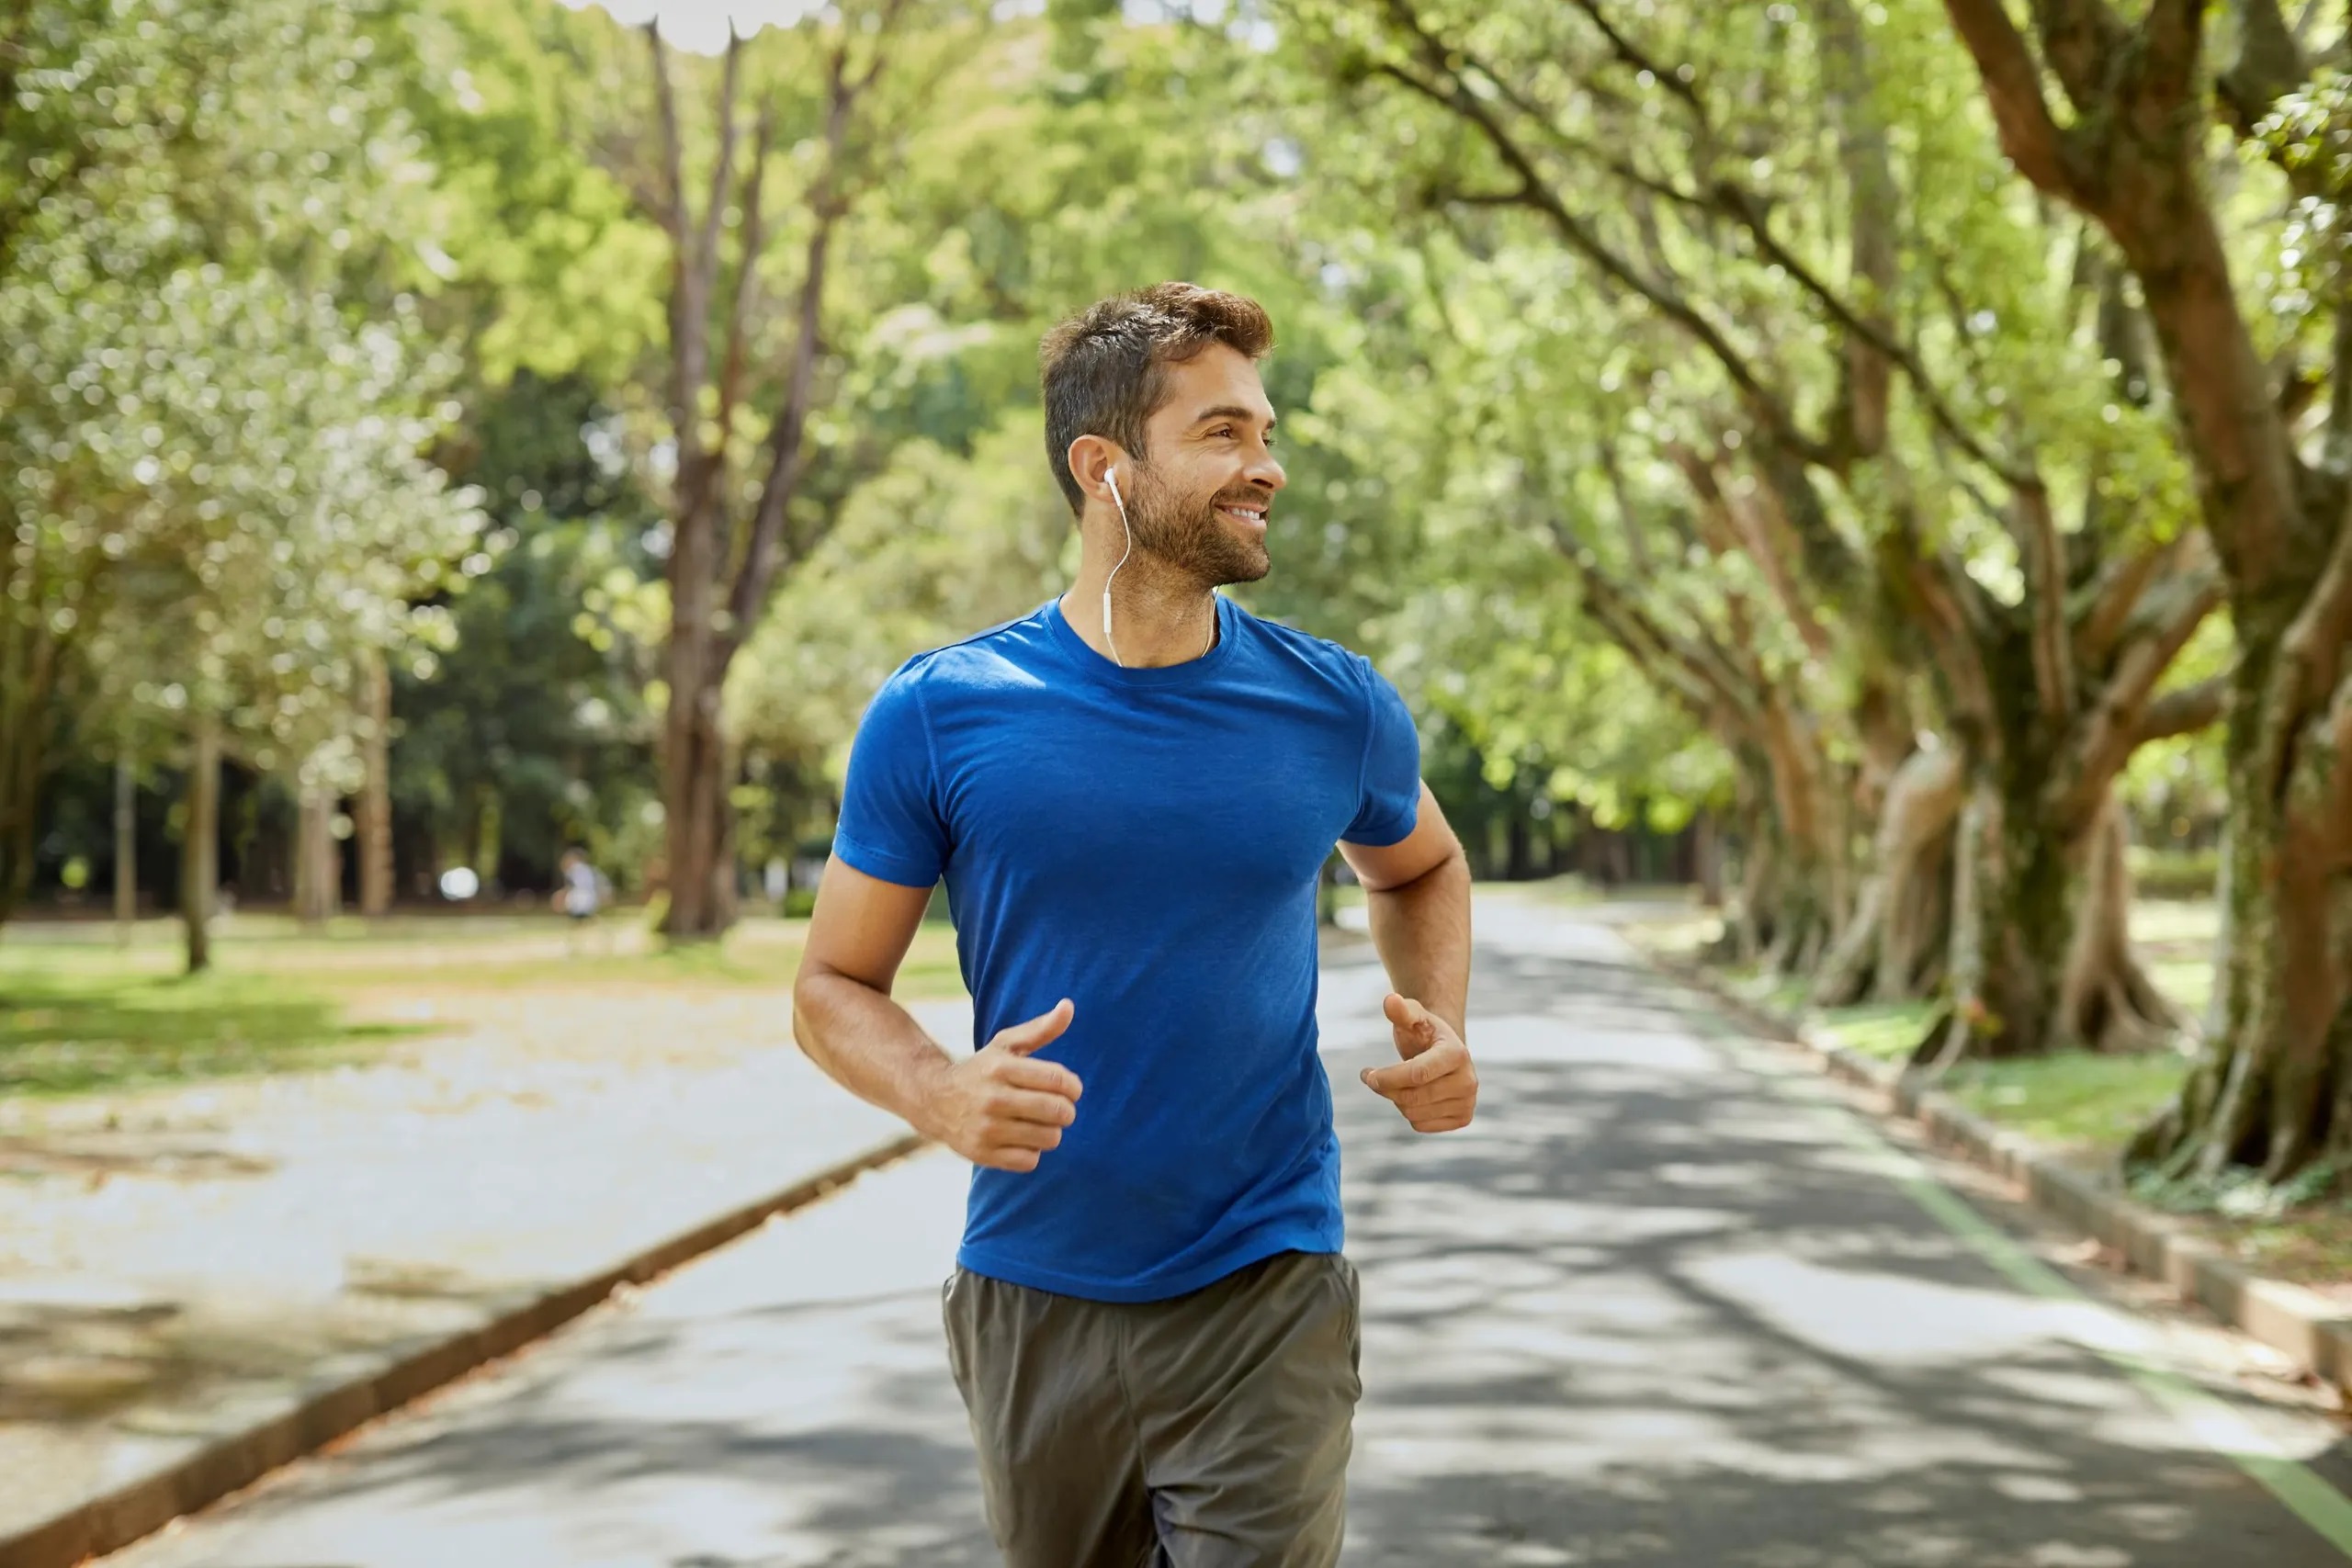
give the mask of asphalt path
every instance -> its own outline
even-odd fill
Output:
[[[1907,1152],[1776,1047],[1738,1038],[1694,998],[1645,971],[1600,913],[1482,897],[1472,1038],[1485,1088],[1477,1125],[1424,1140],[1354,1081],[1360,1066],[1389,1057],[1378,970],[1363,956],[1327,963],[1322,1014],[1345,1151],[1351,1249],[1365,1281],[1364,1382],[1350,1504],[1349,1565],[1637,1564],[1648,1568],[2303,1568],[2347,1561],[2352,1471],[2344,1426],[2300,1397],[2261,1352],[2091,1269],[1966,1174]],[[109,1561],[122,1568],[983,1568],[991,1563],[962,1413],[945,1368],[937,1306],[960,1218],[964,1168],[935,1151],[874,1176],[580,1321],[549,1340]]]

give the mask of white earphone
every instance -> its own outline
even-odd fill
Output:
[[[1121,517],[1126,542],[1121,559],[1106,579],[1102,602],[1102,616],[1105,639],[1110,647],[1114,662],[1124,668],[1124,661],[1119,657],[1112,629],[1112,583],[1132,552],[1132,531],[1115,479],[1115,466],[1105,468],[1103,477]]]

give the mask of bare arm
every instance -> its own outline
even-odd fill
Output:
[[[924,1124],[923,1107],[953,1064],[948,1055],[889,994],[932,893],[872,878],[834,859],[827,865],[793,993],[793,1031],[801,1048],[827,1075],[866,1101],[901,1117],[928,1137],[936,1134]]]
[[[1366,1085],[1392,1100],[1419,1132],[1447,1131],[1467,1124],[1475,1110],[1477,1082],[1466,1044],[1466,998],[1471,963],[1470,876],[1465,858],[1433,795],[1423,784],[1414,831],[1396,845],[1378,847],[1341,843],[1340,850],[1365,888],[1371,934],[1395,991],[1384,1003],[1401,1060],[1396,1066],[1366,1071]]]
[[[1465,1009],[1471,959],[1470,877],[1465,856],[1425,783],[1414,832],[1396,845],[1377,849],[1342,843],[1340,850],[1366,890],[1367,914],[1374,945],[1396,991],[1425,1005],[1466,1039]]]
[[[1059,1145],[1060,1129],[1073,1121],[1080,1083],[1068,1069],[1028,1055],[1063,1033],[1074,1011],[1066,998],[1048,1013],[999,1032],[984,1050],[960,1059],[952,1056],[888,994],[930,898],[930,892],[870,877],[835,858],[825,870],[794,991],[794,1032],[800,1047],[825,1073],[858,1097],[902,1118],[921,1134],[947,1145],[974,1162],[1016,1171],[1034,1169],[1042,1153]]]

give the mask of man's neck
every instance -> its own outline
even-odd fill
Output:
[[[1129,668],[1165,667],[1202,657],[1215,642],[1216,621],[1216,594],[1196,580],[1169,571],[1162,563],[1138,554],[1129,558],[1112,582],[1112,623],[1106,635],[1102,613],[1103,587],[1114,562],[1087,558],[1059,604],[1065,620],[1091,648]]]

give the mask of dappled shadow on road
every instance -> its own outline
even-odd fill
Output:
[[[992,1562],[962,1409],[946,1366],[939,1314],[938,1263],[951,1248],[964,1173],[935,1155],[865,1179],[839,1200],[763,1231],[622,1305],[590,1317],[527,1355],[371,1432],[347,1453],[243,1500],[208,1541],[131,1553],[123,1568],[202,1563],[207,1568],[403,1568],[415,1564],[549,1564],[684,1568],[984,1568]]]
[[[1853,1568],[2260,1564],[2297,1568],[2343,1560],[2226,1461],[2205,1451],[2108,1365],[2072,1341],[2085,1310],[2021,1296],[1821,1123],[1700,1043],[1676,992],[1609,955],[1508,947],[1482,953],[1474,1035],[1484,1086],[1480,1123],[1463,1138],[1408,1140],[1384,1124],[1394,1113],[1360,1095],[1341,1095],[1352,1250],[1366,1280],[1366,1399],[1352,1479],[1350,1564],[1644,1564],[1683,1568]],[[1371,1054],[1330,1058],[1341,1085]]]
[[[458,1551],[479,1554],[483,1514],[505,1515],[504,1534],[546,1542],[544,1553],[517,1553],[508,1561],[656,1562],[706,1568],[803,1564],[839,1568],[990,1563],[968,1441],[940,1346],[935,1289],[828,1303],[749,1309],[722,1320],[607,1324],[595,1366],[508,1396],[494,1423],[441,1430],[376,1461],[339,1505],[396,1519],[408,1538],[399,1562],[454,1562]],[[431,1536],[447,1529],[451,1555],[435,1551]]]

